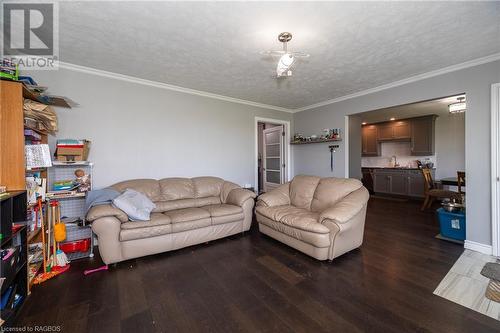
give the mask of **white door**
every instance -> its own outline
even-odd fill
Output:
[[[285,177],[284,148],[284,136],[283,125],[263,130],[263,181],[264,193],[277,187],[284,182]]]
[[[492,180],[491,178],[492,204],[492,250],[494,256],[500,257],[500,83],[492,84],[491,99],[492,97],[491,128],[491,162]]]

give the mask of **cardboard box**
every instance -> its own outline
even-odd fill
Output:
[[[61,146],[57,146],[56,155],[56,160],[66,162],[73,161],[87,161],[89,151],[90,147],[90,141],[84,139],[84,143],[81,147]]]

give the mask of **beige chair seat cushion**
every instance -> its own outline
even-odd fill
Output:
[[[330,233],[319,233],[307,231],[293,227],[292,227],[281,222],[275,221],[257,213],[257,218],[260,224],[263,224],[272,229],[280,233],[287,235],[300,241],[311,245],[315,247],[322,248],[330,246]]]
[[[327,227],[319,223],[319,214],[302,208],[298,208],[290,205],[284,205],[280,206],[276,206],[272,207],[262,206],[257,207],[256,212],[271,220],[275,221],[294,228],[314,233],[327,234],[331,231]]]
[[[195,208],[190,208],[178,209],[174,210],[165,212],[163,214],[170,217],[172,224],[183,222],[188,222],[207,218],[210,219],[210,214],[207,210],[200,208]]]

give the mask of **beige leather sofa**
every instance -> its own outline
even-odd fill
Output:
[[[359,180],[353,179],[329,178],[322,178],[311,176],[296,176],[292,181],[258,197],[256,216],[261,232],[306,254],[320,260],[332,259],[362,245],[367,203],[370,195]]]
[[[140,179],[121,182],[111,187],[121,192],[129,188],[141,192],[149,197],[156,204],[156,208],[152,212],[150,221],[130,221],[125,213],[112,205],[102,205],[93,207],[87,214],[87,221],[92,222],[92,229],[98,237],[99,252],[103,260],[107,265],[129,259],[163,252],[205,242],[249,230],[251,224],[253,211],[255,194],[248,190],[243,189],[235,184],[216,177],[198,177],[196,178],[167,178],[159,180],[149,179]]]

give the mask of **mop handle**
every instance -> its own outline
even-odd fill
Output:
[[[40,199],[39,198],[38,205],[40,213],[41,228],[42,236],[42,244],[43,264],[43,268],[45,274],[47,271],[46,251],[45,229],[43,215],[42,203]]]

